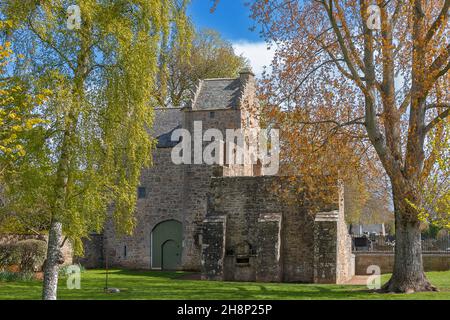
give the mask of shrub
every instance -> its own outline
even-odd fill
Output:
[[[14,272],[4,271],[0,273],[0,282],[15,282],[17,281],[22,282],[26,282],[34,280],[34,273],[28,272],[22,272],[18,273]]]
[[[16,243],[16,250],[18,258],[18,262],[21,272],[25,273],[30,272],[40,271],[45,260],[46,254],[46,241],[36,240],[31,239],[27,240],[20,241]]]
[[[0,271],[5,269],[7,267],[16,264],[18,264],[18,255],[17,248],[16,244],[0,244]]]

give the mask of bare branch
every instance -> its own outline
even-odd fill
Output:
[[[403,114],[405,112],[411,101],[411,93],[408,93],[406,97],[404,99],[398,110],[399,112],[399,114]]]
[[[446,103],[435,103],[427,105],[427,110],[432,109],[433,109],[450,108],[450,104]]]
[[[438,29],[443,25],[447,18],[450,7],[450,0],[446,0],[442,8],[440,13],[436,19],[431,26],[426,35],[425,40],[427,44],[431,40]]]
[[[450,61],[448,61],[448,60],[450,56],[450,44],[448,44],[446,48],[444,50],[433,62],[430,67],[429,71],[430,77],[432,77],[436,74],[435,79],[436,79],[443,75],[449,70],[450,66]],[[439,71],[440,68],[447,63],[446,67],[444,67],[444,69]]]
[[[444,68],[444,69],[439,72],[436,77],[436,78],[440,78],[440,77],[445,75],[450,69],[450,60]]]
[[[334,16],[332,7],[333,3],[332,0],[330,0],[328,5],[324,0],[323,5],[327,11],[330,22],[336,35],[343,55],[346,63],[351,73],[354,80],[360,89],[364,92],[366,92],[366,88],[361,79],[358,73],[350,56],[349,50],[346,45],[342,34],[337,24],[336,20]]]
[[[448,108],[437,116],[424,128],[424,132],[425,134],[427,133],[432,129],[440,122],[446,118],[450,115],[450,104]]]
[[[32,21],[28,18],[27,22],[30,29],[42,42],[46,44],[58,54],[68,65],[72,70],[73,71],[75,71],[75,68],[73,64],[52,42],[47,39],[43,38],[45,37],[39,33],[34,27]]]

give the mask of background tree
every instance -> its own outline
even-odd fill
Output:
[[[35,194],[43,203],[50,220],[47,259],[44,268],[43,299],[56,299],[61,242],[63,233],[73,240],[76,251],[82,250],[80,238],[92,231],[101,229],[109,211],[119,232],[131,232],[134,224],[133,214],[136,200],[136,192],[142,167],[150,164],[150,153],[154,142],[145,129],[152,125],[154,100],[151,94],[155,89],[164,44],[167,39],[176,39],[180,48],[189,49],[189,38],[186,27],[185,7],[188,1],[149,0],[121,1],[107,2],[90,0],[79,2],[81,22],[78,29],[74,19],[68,23],[67,9],[72,3],[68,1],[2,1],[1,15],[12,21],[12,26],[8,30],[14,50],[25,56],[24,62],[17,65],[17,75],[30,81],[37,88],[45,88],[53,92],[46,104],[36,110],[47,123],[44,133],[33,142],[41,152],[35,158],[36,162],[27,168],[45,167],[43,181],[48,184],[46,189],[37,189],[43,193]],[[25,170],[18,173],[18,178],[24,177]]]
[[[287,110],[301,110],[302,119],[291,122],[289,128],[294,132],[305,124],[311,132],[318,131],[317,136],[327,143],[337,143],[334,147],[335,153],[342,153],[341,144],[336,140],[330,141],[330,134],[347,132],[346,138],[360,150],[367,150],[369,154],[375,154],[389,178],[392,189],[395,212],[396,243],[393,275],[385,287],[385,291],[406,292],[434,290],[423,272],[420,228],[421,216],[416,206],[424,200],[423,186],[432,179],[432,169],[436,167],[438,158],[444,155],[443,143],[431,143],[433,135],[438,135],[440,140],[448,141],[448,128],[441,124],[448,121],[450,96],[449,91],[450,47],[448,15],[450,6],[450,0],[369,1],[365,0],[272,1],[254,0],[252,4],[253,17],[260,23],[267,41],[277,46],[277,56],[273,66],[273,75],[266,78],[264,92],[269,106],[281,106]],[[448,161],[439,173],[448,173]],[[350,170],[343,169],[339,173],[341,177]],[[373,2],[377,4],[377,8],[369,7]],[[438,182],[449,181],[439,177]],[[326,126],[322,131],[316,128]]]
[[[231,43],[223,39],[217,31],[210,29],[203,29],[195,34],[192,42],[191,49],[189,53],[189,59],[185,58],[186,53],[185,48],[180,48],[178,44],[173,44],[168,50],[166,57],[166,61],[168,69],[167,84],[167,90],[162,96],[159,89],[157,95],[162,106],[182,106],[191,100],[200,79],[215,78],[225,78],[236,77],[240,70],[248,66],[248,61],[242,56],[236,55]]]
[[[11,48],[11,42],[7,40],[5,30],[13,24],[9,21],[0,21],[0,186],[5,172],[11,165],[15,161],[26,154],[22,141],[23,137],[43,121],[33,116],[33,109],[44,102],[49,92],[39,93],[33,93],[25,82],[12,75],[10,70],[14,60],[22,58],[14,54]]]

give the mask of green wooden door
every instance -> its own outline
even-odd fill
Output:
[[[151,255],[151,262],[152,268],[168,270],[176,270],[181,264],[182,242],[182,225],[179,221],[173,220],[168,220],[157,225],[153,230],[151,239],[152,243],[151,246],[152,250]]]
[[[162,246],[162,269],[165,270],[175,270],[179,267],[180,263],[180,257],[181,253],[180,246],[173,240],[167,240]]]

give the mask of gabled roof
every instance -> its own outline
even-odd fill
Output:
[[[159,108],[155,109],[155,115],[151,132],[154,137],[157,137],[171,130],[176,127],[181,126],[182,120],[182,115],[181,108],[171,107],[165,108]]]
[[[193,110],[203,110],[226,109],[236,108],[238,107],[241,94],[241,82],[239,78],[235,79],[230,79],[227,78],[223,79],[209,79],[201,80],[197,89],[197,92],[191,106]]]
[[[157,144],[157,148],[172,148],[176,146],[180,141],[172,141],[172,135],[175,130],[181,128],[181,126],[177,126],[168,132],[161,135],[157,137],[158,142]]]
[[[157,147],[160,148],[170,148],[175,146],[179,142],[172,142],[171,139],[172,132],[176,129],[181,127],[182,119],[182,115],[181,108],[159,108],[155,110],[155,116],[153,124],[153,127],[150,131],[153,137],[154,137],[158,140]]]

